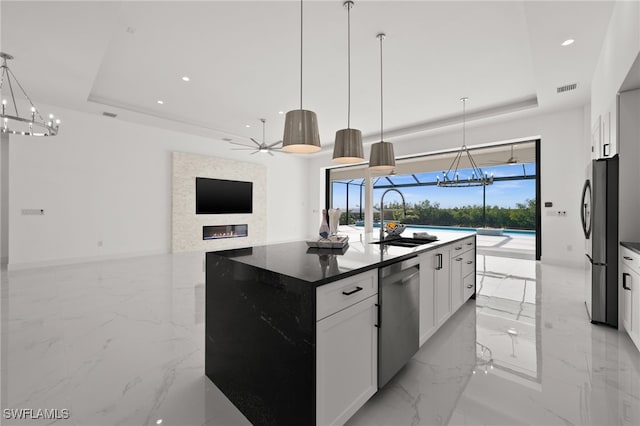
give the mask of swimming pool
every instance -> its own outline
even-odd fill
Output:
[[[420,230],[430,230],[428,229],[437,230],[453,231],[468,232],[476,232],[476,228],[466,227],[453,227],[441,226],[421,225],[413,224],[407,226],[406,230],[420,232]],[[535,236],[537,231],[533,230],[504,229],[503,234],[512,235]],[[374,228],[380,228],[380,222],[374,223]],[[364,224],[356,223],[356,227],[364,227]]]

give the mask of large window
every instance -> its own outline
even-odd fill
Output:
[[[406,217],[399,194],[390,193],[385,198],[385,220],[403,220],[406,224],[483,228],[502,228],[522,230],[536,230],[536,170],[535,141],[516,144],[476,149],[471,152],[484,172],[494,177],[494,184],[486,186],[453,188],[436,186],[437,177],[441,175],[453,154],[449,153],[399,160],[395,173],[373,178],[373,201],[374,222],[379,221],[380,200],[383,192],[390,188],[394,188],[402,192],[406,201]],[[341,224],[363,225],[365,208],[364,203],[365,179],[357,176],[364,174],[365,169],[358,167],[331,174],[331,206],[344,210]],[[466,170],[460,169],[460,176],[465,175]]]

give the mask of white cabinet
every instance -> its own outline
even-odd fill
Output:
[[[601,124],[601,116],[598,116],[592,128],[591,135],[591,158],[596,159],[600,158],[600,153],[602,149]]]
[[[420,322],[419,327],[420,345],[424,344],[429,337],[435,332],[436,326],[436,322],[434,305],[435,299],[435,271],[439,261],[435,252],[428,252],[419,255],[420,269]]]
[[[618,153],[618,101],[617,97],[611,101],[609,109],[601,114],[596,121],[593,127],[592,134],[592,159],[611,158]]]
[[[475,237],[470,237],[453,244],[451,251],[451,289],[452,311],[456,311],[473,293],[466,287],[472,277],[475,288],[475,249]]]
[[[449,317],[467,300],[472,296],[475,290],[475,236],[444,245],[419,255],[421,276],[420,299],[420,345],[424,344]]]
[[[317,307],[318,317],[323,316],[316,324],[316,417],[318,425],[343,425],[377,390],[377,356],[378,346],[377,311],[377,269],[319,287],[317,291]]]
[[[452,309],[455,310],[462,305],[463,301],[462,271],[462,267],[465,260],[463,256],[452,251],[451,264],[451,297]]]
[[[438,327],[445,322],[452,313],[451,292],[450,265],[450,246],[443,246],[434,253],[434,269],[435,307],[436,325]]]
[[[622,301],[622,323],[625,330],[629,335],[636,346],[640,349],[640,256],[635,252],[624,247],[621,247],[620,289]]]

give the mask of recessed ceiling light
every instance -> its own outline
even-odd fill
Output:
[[[278,114],[283,115],[284,113],[284,111],[279,111]]]
[[[190,81],[190,78],[187,76],[183,76],[182,79],[183,81],[188,82]]]
[[[248,124],[245,125],[246,128],[250,128],[251,126]]]
[[[561,45],[562,46],[568,46],[574,43],[576,41],[573,39],[568,39],[564,41]]]
[[[161,105],[165,103],[161,100],[158,100],[157,103]]]

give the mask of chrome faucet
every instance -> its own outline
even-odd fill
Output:
[[[401,196],[403,205],[403,219],[406,219],[406,204],[404,196],[398,189],[394,188],[387,189],[382,195],[381,197],[380,216],[381,214],[380,236],[380,241],[384,240],[384,206],[383,202],[386,194],[391,191],[395,191]]]

